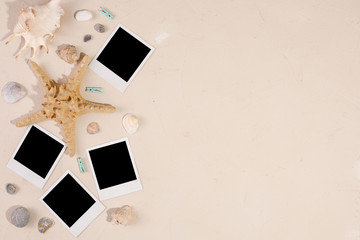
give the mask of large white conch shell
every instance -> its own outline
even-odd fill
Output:
[[[17,22],[14,28],[13,34],[9,38],[6,43],[7,44],[16,37],[21,36],[24,38],[25,42],[24,46],[20,49],[16,55],[16,57],[20,56],[25,49],[29,48],[29,47],[33,49],[33,53],[32,58],[36,56],[40,47],[44,46],[48,54],[47,41],[53,39],[55,31],[60,27],[60,18],[64,13],[63,9],[59,5],[60,0],[53,0],[48,3],[43,5],[30,6],[25,9],[21,11]]]

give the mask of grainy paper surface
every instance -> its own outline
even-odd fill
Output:
[[[72,158],[64,154],[42,191],[6,168],[7,162],[27,128],[17,128],[11,121],[23,115],[37,110],[43,100],[43,92],[25,59],[31,54],[27,51],[17,60],[13,56],[22,41],[15,39],[8,45],[0,44],[0,88],[10,81],[17,81],[26,87],[28,95],[12,106],[0,100],[1,117],[0,160],[0,216],[0,239],[48,239],[59,240],[75,238],[58,222],[43,235],[37,231],[37,222],[43,216],[54,218],[38,199],[68,168],[97,196],[96,188],[91,171],[80,175],[76,158],[86,156],[86,148],[128,136],[144,190],[102,202],[108,209],[130,204],[136,213],[136,219],[128,227],[115,226],[106,221],[106,210],[79,236],[79,240],[132,239],[213,240],[217,239],[340,240],[354,240],[360,237],[360,4],[358,0],[260,0],[214,1],[166,0],[132,1],[98,0],[78,1],[62,0],[61,5],[65,11],[60,28],[50,46],[48,56],[42,48],[36,61],[53,79],[61,81],[70,74],[72,66],[61,60],[55,53],[57,46],[66,43],[77,46],[79,51],[93,57],[119,22],[155,47],[155,51],[123,95],[89,69],[86,74],[80,90],[85,99],[114,105],[119,110],[112,114],[88,114],[79,118],[76,127],[76,155]],[[8,36],[12,29],[17,10],[24,6],[21,0],[0,1],[0,33]],[[29,209],[31,215],[29,224],[24,229],[15,229],[5,218],[5,211],[16,203]],[[121,126],[122,117],[129,111],[143,120],[137,132],[129,136]],[[76,22],[72,16],[78,9],[90,9],[96,17],[88,22]],[[61,131],[55,122],[48,121],[38,124],[62,139]],[[90,122],[98,122],[102,131],[90,136],[85,129]],[[6,194],[5,187],[8,182],[15,183],[19,190],[13,195]],[[96,10],[101,5],[115,16],[111,21]],[[103,93],[99,94],[84,92],[85,87],[103,87]],[[92,28],[97,22],[103,24],[108,30],[104,33],[98,33]],[[83,36],[90,33],[93,38],[84,44]]]

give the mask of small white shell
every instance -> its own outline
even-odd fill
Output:
[[[139,119],[135,115],[128,113],[123,118],[122,122],[124,129],[128,132],[126,133],[132,134],[136,132],[139,126]]]
[[[74,13],[74,18],[78,21],[87,21],[93,18],[93,16],[92,12],[86,9],[81,9],[83,10],[79,10]]]
[[[25,96],[27,92],[26,91],[25,87],[20,84],[21,83],[13,82],[8,82],[3,88],[1,91],[1,95],[3,99],[6,103],[10,103],[10,104],[14,103],[18,101]]]

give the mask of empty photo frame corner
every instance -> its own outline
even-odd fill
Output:
[[[136,75],[146,62],[154,50],[154,48],[134,33],[121,24],[118,24],[108,38],[97,54],[92,60],[88,67],[120,91],[124,92]]]
[[[123,138],[96,146],[90,148],[86,150],[90,165],[94,178],[100,200],[104,200],[123,195],[137,191],[142,190],[142,187],[128,139],[129,138]]]
[[[102,204],[79,180],[69,169],[43,194],[40,200],[55,216],[72,234],[76,237],[87,228],[87,227],[105,208]]]
[[[7,167],[42,190],[43,188],[66,149],[66,145],[63,141],[44,129],[34,123],[28,127],[24,135],[7,164]]]

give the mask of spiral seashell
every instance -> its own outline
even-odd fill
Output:
[[[16,24],[14,28],[13,33],[8,39],[5,44],[7,44],[15,38],[20,36],[24,38],[25,42],[24,46],[20,49],[16,55],[16,58],[22,54],[24,50],[28,48],[32,48],[33,52],[32,58],[36,57],[39,49],[42,45],[46,50],[48,54],[48,48],[47,44],[48,40],[53,40],[55,31],[60,27],[60,18],[64,13],[63,9],[59,5],[60,0],[53,0],[46,4],[42,5],[29,6],[25,9],[21,11]]]
[[[71,64],[76,63],[79,58],[79,54],[78,56],[77,50],[75,46],[68,44],[63,45],[59,46],[57,50],[56,51],[57,55],[63,60],[68,63]]]

